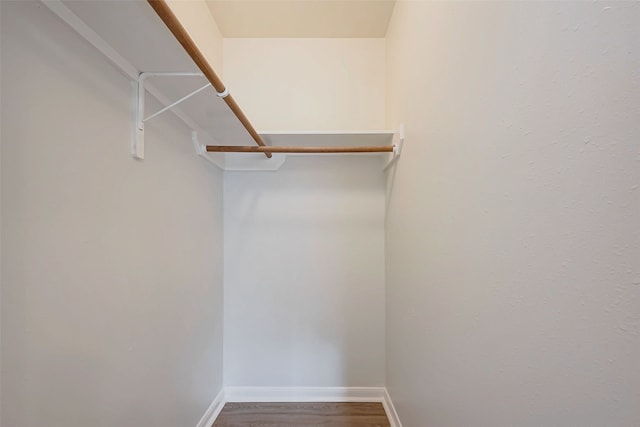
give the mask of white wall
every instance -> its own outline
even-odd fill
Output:
[[[385,39],[241,39],[225,38],[224,43],[224,75],[231,92],[257,129],[266,131],[299,130],[361,130],[384,129],[385,119]]]
[[[281,171],[260,173],[226,173],[224,197],[225,249],[225,340],[224,344],[225,384],[229,386],[379,386],[384,384],[384,184],[379,157],[300,157],[290,156]],[[258,130],[348,130],[384,128],[385,112],[385,39],[224,39],[224,74],[230,90]]]
[[[223,39],[217,23],[213,17],[207,4],[204,0],[168,0],[168,4],[174,14],[178,19],[205,58],[219,76],[222,77],[223,67]]]
[[[640,3],[566,2],[401,2],[397,4],[388,37],[389,126],[404,120],[408,131],[403,155],[390,179],[389,209],[387,215],[387,384],[405,426],[520,426],[601,426],[632,427],[640,424],[640,108]]]
[[[222,177],[220,172],[194,155],[188,130],[169,114],[146,125],[147,157],[142,163],[130,158],[130,82],[38,2],[2,2],[2,425],[7,427],[58,426],[195,426],[222,385]]]
[[[224,380],[226,386],[382,386],[384,381],[384,181],[378,158],[333,156],[317,157],[290,157],[279,172],[226,172],[224,182],[224,287]]]

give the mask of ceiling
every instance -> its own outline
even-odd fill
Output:
[[[206,0],[209,7],[224,37],[233,38],[370,38],[385,37],[395,0],[284,0],[280,1],[268,0]]]

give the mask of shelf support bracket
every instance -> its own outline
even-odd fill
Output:
[[[144,123],[149,120],[167,111],[190,98],[205,89],[211,86],[210,83],[192,92],[145,118],[145,79],[152,77],[204,77],[202,73],[186,72],[161,73],[153,72],[144,72],[139,74],[136,83],[135,99],[134,126],[132,142],[132,153],[133,157],[140,160],[144,159]]]
[[[221,170],[225,170],[225,162],[219,158],[212,158],[206,150],[206,145],[200,143],[198,137],[197,131],[192,131],[192,141],[196,154],[216,166]]]
[[[385,171],[393,164],[398,160],[401,155],[405,137],[405,131],[404,124],[400,124],[399,128],[398,137],[398,141],[392,146],[394,147],[393,152],[383,168],[383,171]]]

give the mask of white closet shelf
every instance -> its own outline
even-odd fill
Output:
[[[378,131],[258,131],[268,145],[283,146],[295,146],[304,147],[319,146],[323,147],[334,146],[356,147],[359,146],[380,146],[391,145],[394,135],[398,131],[388,130],[382,130]]]
[[[402,124],[397,131],[391,130],[337,131],[258,131],[268,146],[305,147],[375,147],[394,146],[394,151],[390,153],[344,153],[322,154],[323,156],[330,155],[346,155],[351,156],[358,155],[375,156],[381,158],[381,168],[386,169],[399,157],[404,139],[404,128]],[[228,153],[221,154],[225,156],[225,170],[240,171],[274,171],[280,169],[288,156],[302,156],[313,155],[306,153],[283,154],[273,153],[272,159],[267,159],[260,153]],[[203,146],[203,151],[207,148]]]
[[[78,33],[135,83],[132,92],[132,154],[137,158],[144,158],[144,123],[148,121],[152,123],[156,116],[170,111],[183,121],[191,130],[191,139],[197,154],[224,170],[279,170],[288,155],[306,155],[302,154],[274,154],[269,160],[264,153],[208,153],[205,145],[250,146],[256,144],[238,118],[232,113],[221,96],[209,83],[187,53],[147,2],[82,2],[53,0],[41,2]],[[347,147],[395,145],[394,153],[373,153],[386,161],[386,169],[399,155],[404,137],[402,127],[398,131],[386,130],[340,131],[266,131],[257,132],[267,146],[316,147]],[[145,94],[150,94],[159,102],[159,106],[152,105],[145,111]],[[147,151],[153,151],[153,141],[149,141],[150,147]]]

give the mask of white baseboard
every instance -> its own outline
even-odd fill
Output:
[[[384,398],[384,387],[225,387],[225,397],[228,402],[382,402]]]
[[[392,401],[385,387],[225,387],[216,397],[196,427],[211,427],[224,406],[228,402],[381,402],[389,420],[391,427],[402,427]]]
[[[384,398],[382,403],[388,418],[391,427],[402,427],[402,423],[401,423],[392,401],[390,396],[386,388],[384,390]]]
[[[226,402],[224,396],[224,389],[222,389],[215,398],[201,419],[198,423],[196,427],[211,427],[215,421],[224,406]]]

